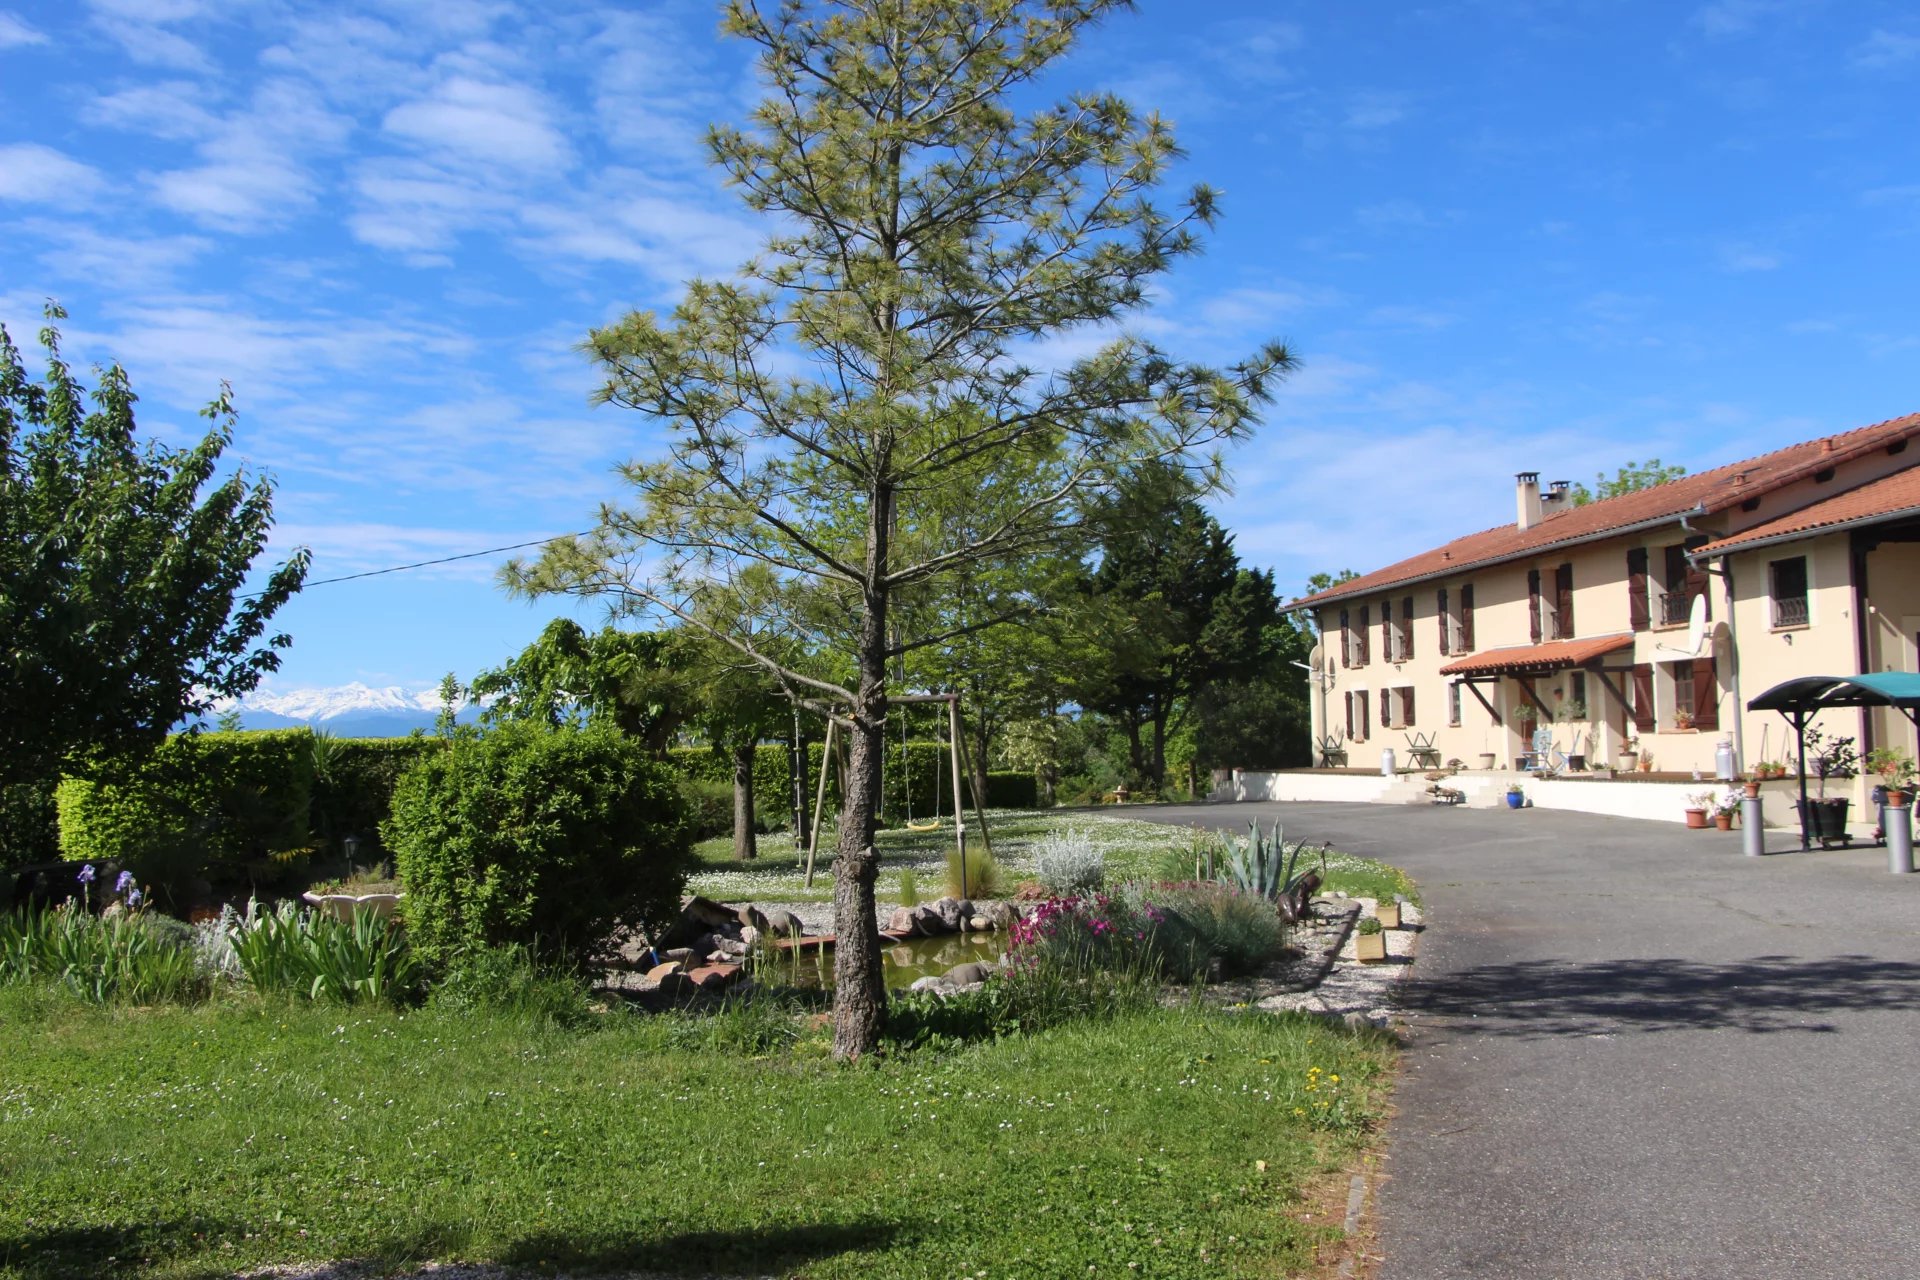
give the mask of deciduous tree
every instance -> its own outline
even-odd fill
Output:
[[[227,388],[202,412],[212,425],[197,445],[182,450],[136,440],[135,393],[119,365],[102,370],[90,394],[64,362],[54,324],[65,313],[50,305],[42,337],[48,372],[39,383],[29,377],[8,334],[0,327],[0,786],[46,779],[64,770],[93,771],[136,756],[163,740],[173,725],[254,690],[291,640],[284,633],[261,639],[271,617],[302,585],[309,558],[303,548],[273,570],[257,593],[241,594],[249,569],[265,548],[272,519],[272,483],[239,470],[217,480],[221,457],[231,440],[235,415]]]

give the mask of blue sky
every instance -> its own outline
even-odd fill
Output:
[[[1279,335],[1304,362],[1256,437],[1231,459],[1237,487],[1216,504],[1247,562],[1274,568],[1289,589],[1320,568],[1368,569],[1465,531],[1511,520],[1514,471],[1579,480],[1649,454],[1696,469],[1919,409],[1920,9],[1872,0],[1307,5],[1143,0],[1060,63],[1049,88],[1112,87],[1172,118],[1189,153],[1173,185],[1205,180],[1225,191],[1224,218],[1203,259],[1183,265],[1136,327],[1185,358],[1226,362]],[[689,275],[727,273],[765,234],[705,166],[699,135],[706,121],[741,118],[758,94],[743,49],[721,42],[709,3],[281,3],[276,0],[88,0],[0,8],[0,321],[27,346],[46,297],[67,305],[70,355],[127,364],[153,430],[180,439],[224,377],[243,411],[235,453],[277,476],[278,546],[312,546],[318,579],[587,528],[596,502],[620,495],[611,466],[655,447],[651,426],[630,412],[587,407],[594,376],[573,348],[589,328],[637,307],[668,307]],[[506,601],[483,560],[310,590],[279,616],[296,641],[274,686],[428,684],[449,668],[466,677],[520,648],[559,607]]]

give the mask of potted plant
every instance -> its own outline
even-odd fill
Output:
[[[1651,751],[1642,749],[1639,754],[1638,770],[1643,773],[1647,773],[1652,770],[1654,763],[1654,756]]]
[[[1866,758],[1866,767],[1879,776],[1886,791],[1886,802],[1889,806],[1904,807],[1911,802],[1917,771],[1915,758],[1902,747],[1879,747],[1870,752]]]
[[[1386,944],[1381,923],[1377,918],[1368,917],[1360,920],[1356,928],[1355,947],[1357,959],[1363,963],[1383,963],[1387,958]]]
[[[1850,799],[1843,796],[1830,799],[1824,795],[1828,778],[1844,779],[1854,777],[1860,760],[1852,736],[1828,736],[1817,728],[1809,728],[1804,735],[1809,767],[1818,784],[1818,797],[1808,801],[1803,818],[1809,834],[1823,843],[1847,839],[1846,822]]]
[[[1688,708],[1677,708],[1674,713],[1673,719],[1675,729],[1679,731],[1687,731],[1692,729],[1694,724],[1694,713]]]
[[[1479,767],[1484,770],[1492,770],[1495,765],[1496,753],[1489,751],[1485,751],[1479,754],[1480,765]]]
[[[1741,792],[1730,789],[1715,802],[1713,816],[1715,827],[1722,831],[1730,831],[1741,806],[1743,797]]]
[[[1518,809],[1524,806],[1525,802],[1524,792],[1518,783],[1510,784],[1506,794],[1506,802],[1509,808]]]
[[[1375,907],[1375,917],[1384,929],[1399,929],[1402,923],[1401,912],[1401,905],[1398,900],[1391,901],[1381,900]]]
[[[1686,825],[1689,829],[1708,829],[1707,814],[1715,806],[1715,798],[1712,792],[1693,793],[1686,797],[1686,806],[1684,810]]]
[[[1638,739],[1630,735],[1625,739],[1618,755],[1617,764],[1620,771],[1630,773],[1636,770],[1640,756]]]

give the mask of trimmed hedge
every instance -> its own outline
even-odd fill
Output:
[[[407,891],[402,908],[412,946],[425,962],[444,971],[464,949],[515,944],[529,946],[538,956],[577,963],[596,951],[618,922],[634,923],[654,932],[674,917],[693,861],[681,781],[670,768],[650,758],[643,744],[608,726],[555,729],[524,722],[499,727],[423,757],[399,782],[384,833]]]

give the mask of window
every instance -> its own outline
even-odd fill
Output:
[[[1719,691],[1714,658],[1698,658],[1663,664],[1669,669],[1673,700],[1672,726],[1677,729],[1717,730]]]
[[[1380,692],[1379,708],[1380,724],[1383,729],[1398,727],[1395,715],[1396,705],[1395,690],[1388,688],[1383,688]]]
[[[1381,727],[1401,729],[1412,727],[1414,723],[1414,690],[1412,685],[1381,689],[1379,706]]]
[[[1683,626],[1689,622],[1694,597],[1707,597],[1707,575],[1688,561],[1684,544],[1673,544],[1664,548],[1665,588],[1660,597],[1659,624],[1665,626]],[[1706,616],[1711,619],[1711,603],[1709,598]]]
[[[1398,634],[1399,648],[1397,661],[1405,661],[1413,659],[1413,632],[1414,598],[1410,595],[1402,599]]]
[[[1531,643],[1537,645],[1543,640],[1542,615],[1542,587],[1540,570],[1536,569],[1529,569],[1527,576],[1529,633]]]
[[[1363,690],[1349,691],[1346,697],[1347,725],[1347,739],[1353,742],[1364,742],[1368,736],[1368,692]]]
[[[1470,652],[1475,648],[1473,609],[1474,604],[1472,584],[1461,586],[1459,593],[1459,626],[1456,638],[1455,652]]]
[[[1399,704],[1399,715],[1396,723],[1402,727],[1412,727],[1415,723],[1415,712],[1414,687],[1409,685],[1397,689]]]
[[[1352,632],[1350,614],[1346,608],[1339,611],[1341,662],[1342,667],[1350,667],[1354,665],[1355,646]]]
[[[1448,725],[1456,727],[1461,726],[1463,713],[1462,700],[1462,682],[1456,681],[1447,685],[1448,695]]]
[[[1356,643],[1355,657],[1352,666],[1363,667],[1367,665],[1369,660],[1369,642],[1370,610],[1368,606],[1361,606],[1355,631]]]
[[[1390,599],[1382,602],[1381,621],[1381,640],[1383,652],[1383,661],[1396,662],[1400,660],[1397,653],[1396,636],[1393,624],[1393,603]]]
[[[1453,646],[1452,633],[1455,622],[1449,611],[1449,594],[1447,588],[1438,588],[1436,599],[1436,617],[1438,633],[1438,652],[1442,655],[1451,654]]]
[[[1549,638],[1557,640],[1571,639],[1575,635],[1573,608],[1573,565],[1564,562],[1555,572],[1555,589],[1548,629]]]
[[[1772,625],[1775,629],[1808,626],[1809,622],[1807,561],[1804,556],[1770,562],[1769,572],[1772,607]]]
[[[1649,594],[1649,556],[1646,548],[1639,547],[1628,550],[1627,560],[1630,624],[1633,631],[1637,632],[1649,630],[1651,623],[1651,608]]]

